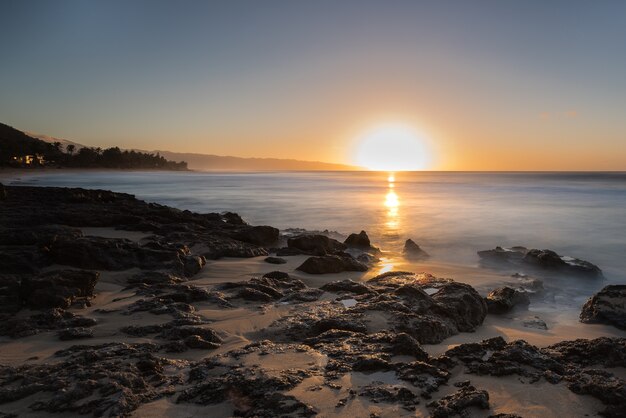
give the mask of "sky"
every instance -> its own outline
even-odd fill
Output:
[[[1,0],[0,9],[0,122],[25,130],[67,139],[88,145],[256,157],[292,158],[354,164],[361,137],[378,126],[396,123],[414,128],[427,156],[426,170],[626,170],[626,1],[586,1],[445,1],[257,1],[57,0]]]

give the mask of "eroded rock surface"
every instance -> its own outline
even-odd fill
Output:
[[[518,246],[507,248],[497,246],[495,249],[489,250],[478,251],[478,254],[483,262],[494,264],[501,263],[510,264],[516,266],[521,266],[535,270],[568,274],[572,274],[586,277],[597,278],[602,277],[602,272],[599,267],[587,261],[572,257],[566,256],[562,256],[551,250],[528,249],[525,247]]]
[[[613,325],[619,329],[626,330],[626,285],[610,285],[605,287],[599,292],[593,296],[584,304],[580,317],[581,322],[588,323],[603,323]]]

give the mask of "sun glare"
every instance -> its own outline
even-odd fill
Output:
[[[430,157],[425,142],[425,138],[414,131],[410,126],[401,124],[390,124],[377,127],[367,132],[359,138],[355,156],[356,165],[375,171],[409,171],[422,170],[428,167]]]

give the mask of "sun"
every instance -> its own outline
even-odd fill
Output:
[[[358,137],[354,161],[358,166],[377,171],[414,171],[428,168],[430,157],[425,137],[414,130],[411,126],[403,124],[387,124],[377,126]]]

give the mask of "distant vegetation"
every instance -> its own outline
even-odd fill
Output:
[[[30,136],[21,131],[0,123],[0,166],[13,166],[17,167],[32,166],[48,166],[86,168],[142,169],[187,170],[187,162],[179,162],[169,161],[158,153],[154,154],[134,151],[129,151],[114,147],[106,149],[85,147],[77,149],[76,145],[70,144],[63,149],[63,145],[59,142],[49,143]]]

